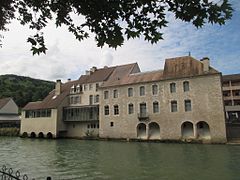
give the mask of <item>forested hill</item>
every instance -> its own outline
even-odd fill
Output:
[[[13,98],[17,105],[21,108],[25,106],[28,102],[41,100],[48,95],[50,91],[54,90],[55,83],[53,82],[36,79],[30,78],[31,77],[26,77],[14,75],[0,75],[0,99],[6,97],[13,97]]]

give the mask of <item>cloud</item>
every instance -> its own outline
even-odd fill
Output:
[[[15,74],[50,80],[62,79],[65,80],[69,78],[76,79],[88,69],[93,66],[102,67],[106,65],[110,66],[136,62],[138,62],[141,70],[145,71],[159,69],[163,68],[165,59],[170,57],[183,56],[188,55],[189,51],[197,60],[205,56],[210,56],[212,66],[218,69],[224,73],[240,72],[240,51],[239,47],[240,41],[240,35],[238,32],[240,25],[239,19],[240,15],[240,1],[236,0],[231,0],[234,4],[236,10],[232,19],[225,26],[211,25],[207,25],[200,29],[196,29],[193,25],[176,20],[172,15],[168,15],[169,26],[163,29],[164,39],[157,44],[152,45],[141,38],[127,41],[122,47],[116,49],[110,49],[106,46],[102,48],[98,48],[93,37],[81,42],[78,42],[71,33],[70,34],[65,26],[56,29],[53,22],[44,31],[46,43],[48,48],[47,55],[31,56],[30,47],[26,42],[27,37],[34,33],[26,27],[22,27],[15,21],[9,26],[10,32],[4,33],[3,48],[0,48],[0,74]]]

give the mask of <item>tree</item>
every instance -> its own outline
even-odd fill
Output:
[[[215,3],[210,0],[0,0],[0,31],[7,31],[6,25],[11,22],[11,20],[16,19],[23,25],[28,25],[30,29],[36,30],[36,34],[28,38],[27,42],[31,43],[33,54],[46,53],[47,48],[44,43],[44,38],[42,30],[47,25],[50,20],[54,20],[57,27],[64,25],[66,25],[71,33],[80,41],[89,37],[89,31],[95,35],[97,46],[101,47],[106,44],[110,47],[115,48],[122,45],[126,39],[137,38],[141,36],[147,41],[152,43],[156,43],[164,37],[161,31],[162,28],[167,26],[166,13],[173,13],[176,19],[191,23],[198,28],[203,26],[206,23],[218,24],[223,25],[227,20],[231,18],[233,9],[227,0],[220,0],[219,2]],[[74,20],[73,15],[77,15],[79,17],[84,17],[84,22],[79,24]]]

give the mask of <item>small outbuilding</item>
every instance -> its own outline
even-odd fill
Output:
[[[16,127],[19,128],[20,126],[20,118],[18,114],[18,107],[12,98],[2,98],[4,99],[0,99],[0,128]]]

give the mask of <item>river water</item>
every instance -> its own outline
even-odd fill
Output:
[[[54,179],[69,179],[100,180],[104,179],[117,180],[200,180],[240,180],[240,146],[222,145],[181,144],[152,143],[103,141],[90,141],[63,139],[55,140],[37,139],[0,137],[0,166],[5,165],[26,174],[31,178],[40,179],[46,179],[47,176],[51,176]]]

